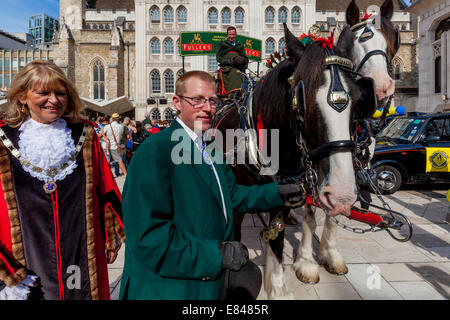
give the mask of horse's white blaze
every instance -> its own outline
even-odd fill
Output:
[[[395,83],[388,73],[388,69],[387,62],[384,56],[380,55],[374,55],[367,60],[360,71],[364,76],[372,78],[375,82],[376,91],[377,95],[380,100],[393,94],[395,90]],[[375,26],[370,26],[370,28],[374,33],[374,37],[362,43],[359,42],[359,38],[364,31],[364,27],[356,32],[356,39],[354,42],[353,54],[355,66],[359,66],[364,57],[371,51],[380,50],[386,52],[387,48],[387,42],[380,30],[375,28]]]
[[[348,215],[351,206],[356,200],[356,187],[351,152],[340,152],[336,153],[332,153],[329,158],[330,166],[329,176],[319,189],[319,198],[321,202],[328,214],[333,215],[341,214]],[[350,140],[350,134],[351,100],[345,110],[341,112],[334,110],[328,103],[327,98],[331,80],[330,72],[325,72],[325,84],[319,88],[317,95],[317,101],[321,114],[325,121],[327,132],[328,141]],[[347,92],[349,92],[349,87],[345,81],[345,79],[341,77],[342,84]]]

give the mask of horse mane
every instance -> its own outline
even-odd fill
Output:
[[[294,64],[289,60],[282,60],[275,68],[270,70],[264,79],[258,82],[253,94],[253,100],[254,110],[256,114],[260,115],[262,120],[266,128],[277,127],[287,119],[286,114],[287,110],[286,105],[290,104],[291,96],[291,87],[287,79],[294,73]]]

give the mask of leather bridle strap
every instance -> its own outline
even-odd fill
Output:
[[[380,50],[373,50],[366,54],[366,55],[362,60],[358,66],[355,71],[356,73],[360,73],[359,72],[363,66],[371,57],[376,55],[380,55],[384,56],[386,60],[387,66],[389,69],[389,60],[386,53],[384,51]]]
[[[342,140],[338,141],[333,141],[322,145],[315,149],[310,152],[311,159],[314,161],[315,160],[320,160],[324,158],[328,157],[332,154],[330,153],[340,152],[353,151],[356,147],[356,145],[354,141],[350,140]]]

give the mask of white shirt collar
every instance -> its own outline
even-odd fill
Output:
[[[198,143],[197,140],[200,139],[200,146],[201,144],[202,139],[201,135],[200,137],[191,129],[178,117],[177,116],[176,120],[185,130],[193,141],[196,143]]]

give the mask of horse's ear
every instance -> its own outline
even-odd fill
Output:
[[[392,16],[393,16],[394,8],[392,0],[385,0],[385,1],[381,7],[380,10],[381,16],[385,17],[386,19],[391,20]]]
[[[360,22],[360,11],[354,0],[352,0],[348,7],[347,6],[346,15],[346,21],[348,25],[352,26]]]
[[[354,45],[354,34],[351,30],[349,25],[346,25],[340,34],[339,37],[336,47],[339,51],[339,54],[344,56],[350,59],[352,58],[352,53]]]
[[[301,42],[293,35],[287,27],[286,23],[283,23],[285,35],[287,55],[297,63],[301,58],[304,52],[305,48]]]

